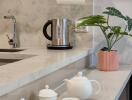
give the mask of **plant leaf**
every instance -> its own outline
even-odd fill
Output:
[[[128,31],[130,32],[132,29],[132,19],[130,17],[126,16],[126,18],[128,25]]]
[[[106,7],[107,11],[104,11],[103,14],[105,14],[118,17],[121,18],[123,18],[125,20],[126,19],[124,15],[123,17],[123,15],[120,11],[113,7],[107,7],[107,9]]]
[[[119,34],[121,31],[121,27],[119,26],[114,26],[111,28],[114,33]]]
[[[121,35],[130,35],[126,32],[120,32]]]
[[[84,26],[99,26],[97,25],[106,23],[106,18],[105,20],[104,16],[100,15],[96,15],[94,16],[84,17],[79,20],[80,21],[78,25],[77,26],[77,27]]]
[[[132,34],[128,34],[128,36],[132,37]]]
[[[115,33],[110,33],[107,35],[108,39],[112,38],[110,37]]]

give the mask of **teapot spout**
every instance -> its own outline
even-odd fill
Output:
[[[64,82],[68,82],[69,80],[68,79],[64,79]]]
[[[69,83],[71,81],[67,79],[64,79],[65,84],[66,83]]]

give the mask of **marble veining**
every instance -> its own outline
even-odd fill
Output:
[[[119,99],[121,95],[121,94],[126,86],[126,85],[130,78],[132,74],[132,71],[131,66],[124,65],[126,66],[121,66],[119,70],[118,71],[106,72],[95,70],[87,70],[87,69],[83,72],[85,72],[84,75],[90,80],[96,80],[100,83],[101,87],[101,92],[98,94],[97,95],[93,94],[88,100],[119,100]],[[60,96],[58,100],[62,100],[62,98],[69,97],[67,93],[66,89],[65,90],[65,92],[60,92],[63,94],[60,94]],[[62,88],[66,88],[64,84],[62,87],[57,90],[60,91],[61,91]],[[94,84],[93,86],[93,90],[94,92],[97,88]],[[113,77],[114,76],[116,77]],[[111,83],[112,82],[114,83]]]
[[[42,49],[28,49],[20,52],[14,53],[14,56],[18,57],[20,57],[16,55],[18,54],[19,55],[21,54],[22,56],[29,55],[37,55],[26,59],[16,62],[1,66],[0,67],[0,96],[1,96],[25,85],[43,77],[64,67],[85,57],[88,55],[89,46],[80,46],[70,50],[65,50],[61,51]],[[4,53],[0,53],[0,54],[4,56],[5,55]],[[8,53],[5,54],[8,55]]]

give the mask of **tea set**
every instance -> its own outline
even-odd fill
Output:
[[[67,98],[63,98],[62,100],[84,100],[89,99],[92,95],[96,95],[100,93],[101,89],[101,86],[99,82],[95,80],[88,80],[88,78],[82,75],[82,72],[78,72],[78,74],[76,76],[69,80],[67,79],[64,80],[66,84],[68,96]],[[49,86],[47,85],[46,84],[45,89],[41,90],[39,93],[39,100],[57,100],[57,98],[58,94],[53,90],[49,89]],[[97,87],[95,91],[92,85],[92,83],[96,84],[96,85],[98,88]]]

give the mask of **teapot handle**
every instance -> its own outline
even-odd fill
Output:
[[[98,85],[98,89],[94,94],[96,95],[100,93],[101,91],[101,86],[99,82],[95,80],[90,80],[91,82],[96,83],[97,87]]]

